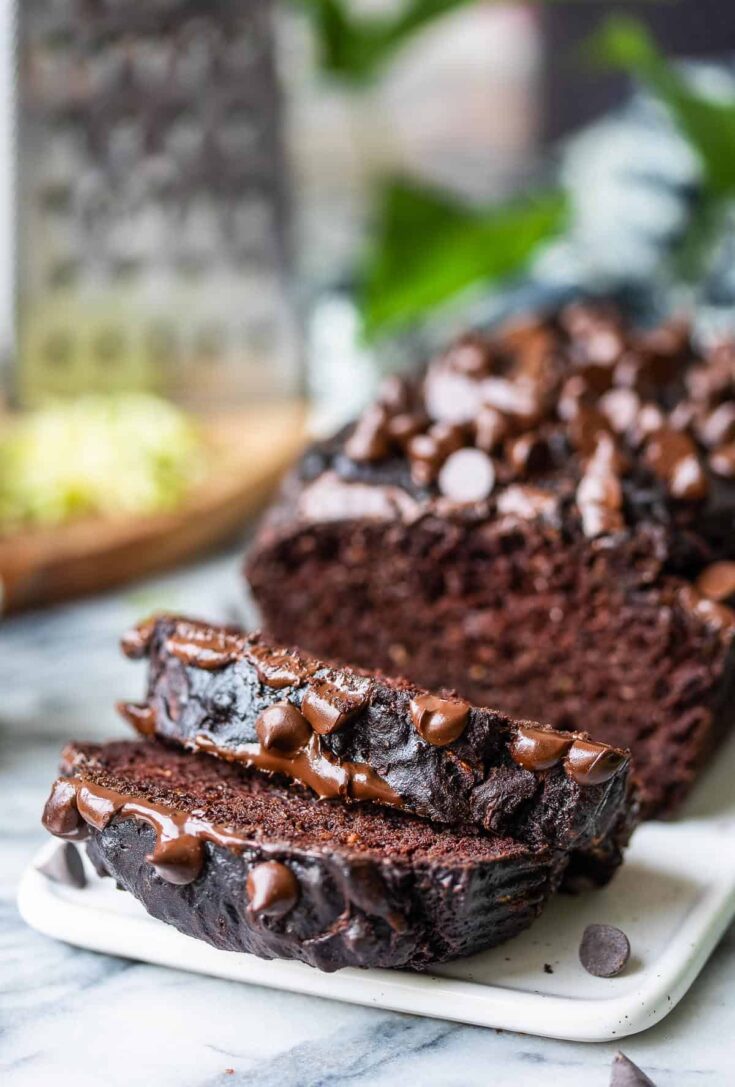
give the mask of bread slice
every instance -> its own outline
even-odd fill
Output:
[[[356,425],[306,451],[261,528],[247,559],[248,579],[270,637],[297,643],[319,657],[400,674],[429,689],[452,687],[472,703],[547,722],[557,729],[587,730],[597,739],[631,750],[645,816],[669,815],[683,801],[708,755],[735,721],[735,343],[696,349],[682,324],[638,330],[609,308],[577,305],[462,339],[433,361],[415,382],[391,379]]]
[[[575,874],[584,869],[595,882],[604,882],[618,863],[635,815],[635,803],[629,791],[629,757],[624,751],[591,741],[583,734],[560,733],[529,722],[517,722],[494,710],[474,708],[450,693],[435,695],[406,682],[347,668],[333,668],[296,651],[288,651],[257,636],[168,615],[138,626],[122,642],[130,656],[150,656],[147,701],[122,706],[123,714],[145,735],[153,735],[247,766],[277,773],[311,787],[319,796],[376,802],[448,825],[473,823],[487,831],[510,836],[526,845],[576,851]]]
[[[532,850],[511,839],[469,828],[454,831],[390,809],[318,800],[308,789],[282,786],[262,775],[150,741],[71,745],[65,749],[61,772],[44,810],[44,824],[51,833],[68,840],[84,841],[95,866],[140,900],[149,912],[185,933],[223,949],[300,960],[327,971],[347,966],[421,967],[478,952],[510,938],[531,924],[558,883],[569,857],[556,849]]]

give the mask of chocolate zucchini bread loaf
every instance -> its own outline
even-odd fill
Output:
[[[426,688],[449,687],[476,705],[496,706],[513,717],[534,717],[563,730],[583,730],[620,748],[631,748],[646,815],[672,812],[690,787],[706,754],[732,720],[735,677],[733,649],[735,582],[735,344],[723,344],[703,355],[693,349],[687,327],[675,323],[637,332],[613,309],[574,304],[553,315],[466,337],[429,365],[420,380],[390,379],[377,401],[350,429],[308,451],[265,523],[247,561],[247,573],[270,636],[327,658],[404,675]]]
[[[95,866],[137,897],[151,914],[222,949],[301,960],[328,971],[347,966],[422,967],[486,949],[517,934],[534,920],[561,877],[568,856],[552,849],[531,850],[508,838],[470,829],[441,828],[397,811],[318,800],[308,790],[279,786],[262,776],[205,756],[174,751],[150,740],[142,743],[72,744],[65,750],[61,778],[55,783],[44,812],[44,824],[51,833],[72,841],[84,841]]]
[[[281,775],[307,785],[321,797],[339,797],[346,801],[372,801],[453,826],[472,823],[535,848],[545,846],[575,852],[574,881],[584,873],[594,882],[605,882],[618,864],[635,818],[636,804],[629,787],[628,754],[580,734],[562,733],[528,722],[518,722],[490,709],[477,709],[451,694],[434,695],[405,681],[345,668],[333,668],[305,655],[273,645],[256,635],[173,616],[161,616],[137,627],[123,639],[123,649],[133,657],[150,657],[146,702],[120,705],[123,715],[140,731],[234,762]]]

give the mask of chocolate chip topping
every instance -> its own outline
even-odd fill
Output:
[[[45,862],[37,866],[37,870],[51,881],[62,885],[83,889],[87,884],[87,880],[82,859],[78,849],[72,842],[64,842],[59,844]]]
[[[586,536],[591,538],[619,531],[624,527],[622,512],[623,497],[621,484],[618,472],[618,461],[617,452],[610,437],[605,435],[598,442],[595,452],[590,459],[577,489],[577,503],[581,515],[583,530]]]
[[[706,497],[709,489],[708,481],[701,464],[695,444],[688,435],[669,427],[662,427],[651,434],[645,449],[645,458],[648,465],[667,485],[673,498],[685,500],[700,500]]]
[[[313,680],[303,698],[301,709],[302,713],[315,732],[321,735],[329,735],[339,730],[358,712],[368,703],[370,686],[368,681],[358,689],[347,689],[325,679]]]
[[[298,657],[281,650],[274,650],[266,646],[255,646],[250,649],[250,655],[255,664],[259,679],[264,685],[274,689],[281,689],[299,684],[308,678],[309,671]]]
[[[122,702],[117,702],[116,707],[121,716],[140,734],[147,737],[154,735],[156,722],[155,712],[152,706],[145,704]]]
[[[423,380],[408,388],[401,382],[358,422],[342,451],[363,466],[356,478],[369,487],[388,480],[416,500],[423,510],[446,516],[445,497],[460,507],[482,501],[501,503],[506,489],[516,481],[541,476],[560,501],[563,517],[569,508],[567,499],[576,483],[578,511],[584,533],[591,538],[622,532],[627,521],[638,522],[654,500],[663,499],[671,518],[679,517],[682,504],[702,503],[710,494],[712,477],[735,480],[735,346],[727,344],[709,350],[706,365],[692,347],[687,325],[674,320],[647,331],[633,329],[613,308],[578,302],[554,315],[463,337],[430,364]],[[611,442],[615,453],[602,468],[597,453],[604,438]],[[456,517],[478,517],[477,511],[458,509]],[[719,505],[735,504],[718,492],[714,497]],[[470,451],[492,457],[492,463],[468,455]],[[654,485],[639,470],[642,466],[654,477]],[[391,459],[383,477],[379,462]]]
[[[576,739],[569,750],[566,759],[567,770],[577,783],[584,786],[600,785],[606,782],[618,773],[629,761],[628,754],[604,744],[580,739]]]
[[[42,819],[43,825],[49,832],[57,837],[72,841],[85,841],[89,835],[88,827],[78,810],[76,789],[70,782],[60,779],[54,786],[44,808]]]
[[[699,575],[695,583],[696,590],[704,597],[714,602],[726,602],[735,599],[735,562],[721,561],[712,564],[704,569]]]
[[[735,443],[728,443],[713,450],[709,458],[709,464],[712,470],[719,476],[726,479],[735,479]]]
[[[493,464],[489,456],[483,450],[466,448],[458,450],[451,454],[442,467],[438,479],[439,489],[444,496],[457,503],[469,503],[482,501],[489,497],[495,485],[495,472]]]
[[[609,1087],[656,1087],[653,1081],[636,1065],[626,1056],[622,1052],[618,1052],[613,1059]]]
[[[195,834],[178,833],[170,838],[159,835],[153,851],[147,858],[161,878],[175,885],[187,885],[195,881],[201,873],[204,862],[203,842]]]
[[[597,977],[610,978],[620,974],[625,967],[630,957],[630,946],[627,936],[617,927],[605,924],[591,924],[585,928],[579,950],[580,962],[587,972]]]
[[[256,725],[256,732],[259,742],[266,751],[288,756],[294,756],[306,746],[312,734],[312,730],[307,719],[295,706],[287,702],[281,702],[268,707],[259,715]]]
[[[550,768],[562,760],[572,745],[574,738],[551,730],[528,726],[520,726],[510,748],[513,760],[527,770],[538,771]]]
[[[282,918],[294,908],[298,901],[300,892],[297,878],[291,868],[279,861],[269,861],[254,866],[248,874],[246,885],[249,912],[259,917]]]
[[[167,640],[168,651],[186,664],[209,670],[218,670],[235,661],[243,649],[243,639],[239,634],[235,634],[226,628],[216,629],[195,623],[183,623],[178,625],[175,632],[171,634]]]
[[[137,625],[126,632],[121,639],[121,647],[124,654],[131,659],[142,659],[147,655],[155,629],[157,616]]]
[[[446,699],[423,693],[410,701],[410,715],[416,729],[423,739],[435,746],[445,746],[457,740],[463,733],[468,722],[470,705],[461,699]]]

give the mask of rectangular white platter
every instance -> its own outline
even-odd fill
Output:
[[[19,891],[19,910],[28,924],[44,934],[87,949],[189,971],[365,1005],[568,1040],[608,1042],[644,1030],[662,1019],[686,993],[735,914],[735,746],[732,742],[702,782],[682,819],[671,823],[648,823],[635,833],[624,867],[608,888],[576,897],[557,895],[531,930],[492,951],[421,974],[400,971],[348,969],[327,975],[297,962],[261,960],[253,956],[217,950],[149,917],[136,901],[90,871],[89,885],[82,891],[51,883],[35,869],[56,843],[49,842],[25,872]],[[625,930],[632,945],[631,959],[624,973],[612,980],[588,976],[578,961],[578,944],[586,924],[595,922],[611,923]]]

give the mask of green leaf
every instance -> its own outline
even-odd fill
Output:
[[[558,191],[547,192],[476,212],[433,191],[396,181],[387,186],[381,198],[374,243],[367,259],[360,302],[366,337],[412,323],[474,283],[492,283],[521,271],[542,242],[563,229],[567,199]]]
[[[724,102],[711,99],[696,92],[676,68],[667,61],[644,26],[633,18],[624,16],[610,17],[589,44],[590,53],[597,61],[623,70],[635,76],[651,90],[666,104],[679,128],[700,156],[705,174],[705,183],[711,193],[720,196],[735,193],[735,102]]]
[[[328,72],[357,82],[366,80],[418,29],[451,10],[468,4],[472,0],[409,0],[397,14],[380,16],[362,17],[351,14],[345,0],[298,0],[299,5],[311,15],[317,33],[322,67]]]

